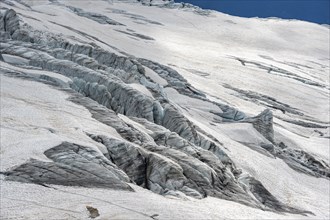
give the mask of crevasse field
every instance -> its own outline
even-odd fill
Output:
[[[0,164],[1,219],[253,219],[330,219],[330,160],[329,45],[329,26],[295,20],[242,18],[202,9],[192,5],[167,1],[126,1],[12,0],[0,0],[1,145]],[[96,215],[86,207],[97,209]]]

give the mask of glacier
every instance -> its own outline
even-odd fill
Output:
[[[189,4],[170,1],[119,1],[17,0],[13,1],[1,0],[0,17],[1,136],[1,219],[89,219],[308,219],[328,219],[330,215],[330,179],[329,52],[329,27],[302,21],[235,17],[211,10],[205,10]]]

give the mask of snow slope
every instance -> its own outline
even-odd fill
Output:
[[[17,13],[21,30],[27,30],[27,39],[42,39],[38,43],[11,34],[8,38],[1,36],[0,76],[1,84],[1,219],[88,219],[86,204],[99,209],[101,219],[330,219],[330,191],[329,172],[330,155],[329,48],[330,36],[328,27],[302,21],[235,17],[213,11],[203,11],[190,6],[157,4],[153,6],[134,1],[76,1],[62,0],[54,1],[1,1],[2,12],[10,8]],[[123,135],[113,123],[127,123],[154,144],[161,146],[153,136],[158,132],[172,132],[189,141],[193,149],[204,147],[174,127],[181,127],[183,122],[173,125],[180,116],[197,126],[196,133],[204,140],[210,141],[214,139],[235,165],[230,172],[234,177],[233,183],[240,187],[249,175],[261,182],[267,190],[286,207],[307,211],[302,214],[268,209],[258,203],[256,194],[251,196],[251,207],[232,199],[215,195],[199,200],[182,190],[159,192],[155,189],[145,189],[132,183],[127,183],[135,192],[110,189],[55,185],[47,183],[43,185],[8,181],[6,176],[22,164],[28,164],[31,159],[51,163],[51,159],[45,155],[46,151],[64,142],[68,142],[91,148],[105,159],[109,148],[102,137],[106,136],[150,150],[146,145],[129,140],[131,135]],[[132,67],[126,68],[125,64],[113,64],[116,71],[100,68],[100,59],[95,67],[92,59],[82,52],[72,62],[81,69],[74,74],[61,72],[66,68],[57,69],[53,66],[42,64],[37,59],[56,59],[60,62],[69,60],[64,51],[55,52],[57,48],[49,44],[51,37],[75,44],[92,46],[133,60],[144,68],[144,75]],[[78,78],[104,85],[107,71],[112,71],[109,77],[139,95],[135,114],[119,108],[127,104],[121,103],[117,109],[98,100],[99,93],[89,94],[79,86]],[[69,86],[82,94],[115,111],[119,117],[116,122],[106,123],[106,116],[96,116],[96,110],[86,104],[71,99],[73,92]],[[145,102],[161,103],[160,109],[167,109],[161,100],[164,96],[175,112],[174,119],[162,124],[156,121],[162,110],[153,114],[153,120],[143,115]],[[272,111],[273,140],[269,140],[255,124],[255,116],[267,108]],[[239,111],[230,119],[224,116],[226,105]],[[164,158],[164,153],[159,157],[176,167],[180,160]],[[91,77],[81,77],[80,72],[87,70]],[[249,189],[245,192],[249,197],[254,190]],[[244,114],[240,120],[234,119],[239,114]],[[93,140],[88,134],[98,135]],[[178,77],[173,71],[177,71],[183,78]],[[96,142],[96,138],[101,138],[104,142]],[[243,173],[236,175],[236,168]],[[118,96],[125,99],[122,91]],[[269,150],[265,145],[275,147]],[[100,78],[93,81],[96,74]]]

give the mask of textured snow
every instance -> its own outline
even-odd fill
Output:
[[[48,86],[40,83],[11,78],[1,75],[1,170],[5,170],[23,163],[31,158],[49,161],[44,155],[44,151],[59,144],[63,141],[72,141],[76,143],[82,143],[88,146],[94,147],[93,141],[84,133],[90,130],[105,134],[110,134],[116,137],[121,138],[113,128],[106,126],[92,118],[89,111],[80,106],[66,100],[68,95],[62,92],[52,89]]]
[[[252,91],[271,97],[300,111],[314,120],[330,123],[329,84],[329,28],[309,22],[251,18],[242,18],[214,12],[209,16],[201,16],[189,10],[170,9],[144,6],[124,1],[58,1],[66,4],[106,15],[112,19],[126,25],[126,27],[103,25],[70,12],[66,7],[54,5],[47,1],[26,1],[35,11],[15,2],[15,10],[34,28],[72,36],[81,40],[94,43],[108,50],[119,54],[123,51],[134,56],[148,59],[170,66],[180,72],[194,87],[207,93],[210,98],[228,103],[250,115],[256,115],[266,108],[254,102],[239,98],[236,92],[223,86],[227,84],[242,90]],[[158,214],[157,219],[197,219],[330,219],[330,183],[328,179],[312,177],[295,171],[280,159],[261,154],[237,142],[266,142],[265,138],[258,134],[250,124],[209,124],[214,116],[210,113],[206,114],[204,110],[219,110],[216,106],[202,101],[182,96],[170,88],[165,88],[167,95],[181,110],[187,118],[222,142],[227,148],[226,152],[242,170],[251,174],[261,181],[269,191],[286,204],[312,211],[315,215],[306,216],[274,213],[251,208],[240,204],[210,197],[202,200],[185,200],[168,198],[155,194],[136,186],[131,185],[137,192],[124,192],[120,191],[57,186],[48,188],[37,185],[4,181],[1,174],[1,219],[87,219],[86,204],[99,208],[101,219],[148,219],[154,214]],[[47,161],[44,151],[64,141],[69,141],[102,150],[103,146],[94,142],[85,133],[105,134],[121,139],[120,135],[112,128],[103,124],[92,118],[88,110],[67,100],[68,95],[45,84],[1,75],[1,172],[23,163],[31,158]],[[330,158],[330,139],[317,137],[314,132],[275,118],[275,127],[280,137],[285,138],[296,147],[317,155],[329,164]],[[304,78],[326,86],[325,88],[309,85],[280,74],[272,74],[250,63],[243,65],[236,58],[257,63],[274,68],[280,68]],[[120,10],[139,15],[164,25],[139,23],[125,14],[113,13],[113,10]],[[48,75],[69,83],[70,79],[61,75],[41,70],[23,70],[32,74]],[[126,29],[154,38],[154,42],[130,37],[116,30],[126,31]],[[152,70],[146,67],[146,75],[161,85],[166,86],[167,82]],[[114,48],[51,22],[71,27],[93,36],[115,47]],[[8,55],[4,55],[4,60],[9,63],[24,64],[26,60]],[[147,96],[153,96],[147,89],[139,84],[130,85]],[[0,61],[1,67],[19,71],[23,69]],[[273,110],[276,116],[287,117],[282,112]],[[124,116],[119,116],[127,122],[134,124],[131,120]]]
[[[97,207],[101,216],[97,219],[153,219],[148,216],[158,214],[157,219],[242,219],[242,215],[246,219],[312,219],[313,217],[309,217],[293,215],[276,214],[244,206],[236,203],[209,197],[203,200],[182,200],[160,196],[142,188],[131,185],[137,192],[128,192],[111,190],[91,189],[84,189],[76,187],[72,187],[54,186],[54,188],[46,188],[41,186],[30,184],[24,184],[13,182],[6,182],[0,180],[3,188],[2,193],[2,209],[1,214],[6,220],[10,218],[19,219],[87,219],[88,214],[85,208],[86,205]]]

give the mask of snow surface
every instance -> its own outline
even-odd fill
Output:
[[[329,86],[329,28],[309,22],[251,18],[241,18],[215,12],[208,16],[202,16],[190,10],[170,9],[144,6],[128,1],[58,1],[66,4],[103,14],[127,26],[125,27],[110,27],[76,15],[63,6],[58,6],[46,1],[26,1],[35,11],[15,2],[15,10],[23,15],[23,19],[36,29],[72,36],[85,41],[92,41],[85,36],[50,22],[68,26],[96,37],[116,47],[112,48],[98,41],[93,42],[106,49],[119,54],[123,51],[134,56],[145,58],[170,66],[178,71],[196,88],[205,92],[211,97],[224,103],[228,103],[249,114],[256,115],[266,108],[254,102],[239,98],[235,92],[225,87],[226,83],[241,90],[252,91],[272,97],[299,110],[314,120],[329,123],[330,119]],[[312,177],[295,171],[282,161],[257,152],[236,141],[256,142],[255,130],[240,124],[210,124],[212,117],[203,110],[216,107],[191,99],[185,99],[169,88],[166,91],[171,100],[180,108],[187,118],[222,142],[227,148],[226,152],[242,170],[251,174],[261,181],[269,191],[286,204],[312,211],[315,215],[303,216],[273,213],[251,208],[240,204],[210,197],[202,200],[183,200],[164,197],[133,185],[135,193],[119,191],[56,186],[48,188],[37,185],[4,181],[1,174],[1,219],[86,219],[85,206],[90,205],[99,209],[101,215],[99,219],[150,219],[151,215],[158,214],[158,219],[248,219],[330,219],[330,182],[326,179]],[[84,134],[89,131],[95,134],[106,134],[121,139],[120,135],[112,128],[103,124],[92,118],[88,110],[67,100],[67,94],[42,83],[7,77],[1,73],[1,172],[23,163],[31,158],[47,161],[44,151],[64,141],[68,141],[92,147],[97,146],[102,152],[102,145],[98,145]],[[295,146],[320,157],[329,163],[330,159],[330,139],[314,136],[313,130],[300,127],[275,118],[275,129],[279,134],[295,144]],[[322,88],[306,84],[279,74],[271,74],[251,63],[242,64],[234,57],[269,66],[282,68],[299,76],[327,86]],[[115,9],[142,16],[163,25],[140,23],[124,14],[112,13]],[[154,38],[154,42],[133,38],[117,31],[127,29]],[[67,83],[71,79],[46,71],[24,69],[30,73],[50,75]],[[167,82],[147,67],[146,75],[165,87]],[[8,63],[15,62],[22,63],[26,61],[8,55],[4,57]],[[152,97],[149,91],[135,83],[133,87]],[[0,66],[19,71],[21,69],[2,62]],[[274,111],[275,115],[285,117],[280,111]],[[262,136],[256,141],[264,141]]]

